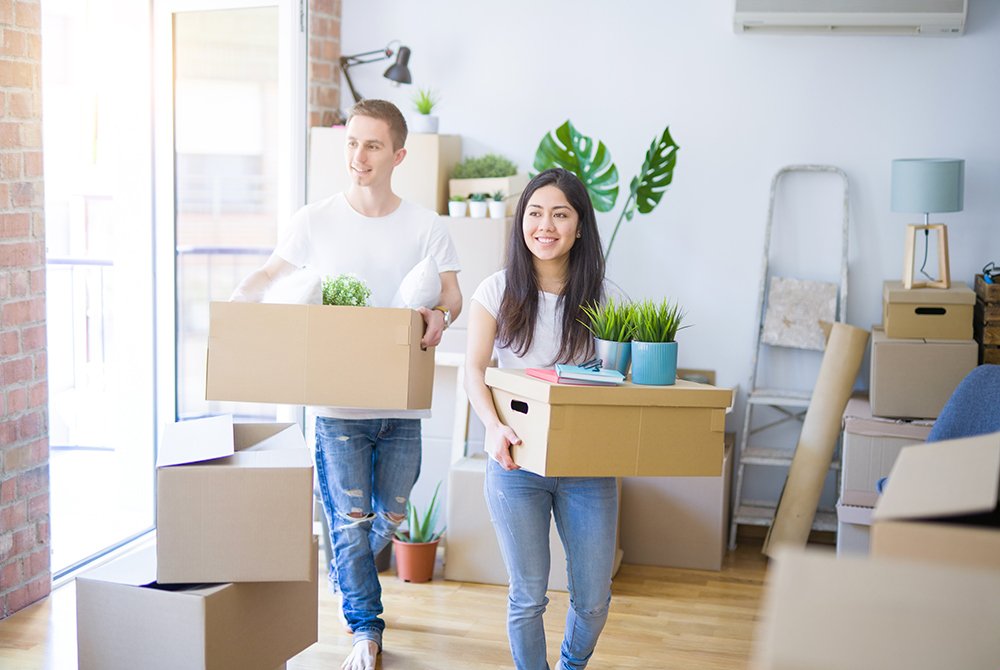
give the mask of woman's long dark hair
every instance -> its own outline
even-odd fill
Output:
[[[497,318],[498,328],[498,342],[501,347],[509,347],[520,357],[531,348],[538,311],[539,286],[531,252],[524,241],[523,222],[528,202],[536,190],[552,184],[561,191],[578,215],[580,236],[571,248],[563,290],[558,300],[562,308],[561,339],[559,350],[553,364],[591,357],[593,350],[593,336],[579,321],[583,316],[580,306],[602,300],[605,265],[594,210],[585,187],[575,175],[561,168],[544,170],[530,181],[518,201],[507,249],[506,272],[506,286]]]

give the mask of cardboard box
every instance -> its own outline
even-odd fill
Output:
[[[76,581],[78,662],[80,670],[252,670],[274,670],[318,640],[318,545],[313,537],[310,581],[207,584],[193,584],[164,587],[156,582],[156,552],[152,547],[123,557],[79,576]]]
[[[513,459],[524,469],[546,476],[719,476],[722,471],[725,411],[732,403],[732,390],[680,380],[674,386],[644,386],[631,383],[610,387],[563,385],[528,377],[523,370],[487,368],[486,377],[499,417],[521,437],[521,444],[512,448]]]
[[[213,582],[299,581],[313,579],[312,533],[313,463],[297,424],[232,424],[232,416],[219,416],[167,425],[159,445],[157,467],[157,581],[163,584]]]
[[[508,585],[508,577],[484,495],[484,486],[487,457],[483,454],[460,459],[452,465],[449,474],[446,514],[447,532],[445,538],[444,578],[447,580],[502,585]],[[564,549],[553,520],[549,536],[550,559],[549,590],[567,591],[566,557]],[[622,559],[622,551],[619,547],[612,575],[616,574]]]
[[[470,302],[473,294],[483,280],[503,267],[507,243],[512,223],[512,218],[494,219],[474,219],[466,217],[443,217],[463,268],[457,276],[463,299],[462,314],[456,324],[446,330],[438,347],[439,352],[449,351],[462,352],[466,351],[467,327],[470,311]]]
[[[721,475],[713,477],[623,478],[622,487],[622,548],[629,564],[650,565],[720,571],[727,546],[732,449],[735,435],[727,432]]]
[[[977,365],[978,347],[974,340],[951,340],[891,339],[880,328],[872,328],[872,338],[870,389],[871,411],[876,416],[911,418],[936,418],[958,384]]]
[[[406,141],[407,154],[403,161],[394,168],[392,176],[392,190],[400,197],[442,214],[447,213],[448,181],[452,171],[461,159],[462,149],[461,135],[410,133]],[[347,169],[344,149],[346,134],[346,126],[314,127],[310,129],[310,148],[308,178],[308,202],[314,202],[346,190],[351,184]]]
[[[973,335],[973,311],[976,300],[975,292],[962,282],[952,282],[950,289],[928,288],[904,289],[901,281],[885,281],[883,289],[883,323],[887,336],[891,338],[905,338],[959,340],[970,340]]]
[[[430,409],[434,368],[434,349],[422,350],[420,345],[424,324],[419,313],[410,309],[222,302],[213,302],[210,306],[206,399],[379,409]]]
[[[1000,572],[959,569],[955,567],[856,557],[836,558],[828,552],[794,550],[785,548],[771,561],[749,668],[756,670],[790,670],[879,669],[887,670],[996,669],[1000,651]]]
[[[842,497],[860,497],[862,506],[873,507],[877,498],[876,485],[878,480],[888,475],[899,452],[904,446],[924,442],[934,422],[930,420],[906,420],[872,416],[870,403],[867,396],[855,396],[850,399],[843,414],[843,429],[841,487],[840,493]]]
[[[836,545],[837,556],[850,555],[868,555],[870,546],[870,532],[872,507],[847,504],[842,498],[836,505],[838,522]]]
[[[985,435],[907,447],[902,450],[888,478],[885,489],[873,513],[872,555],[951,563],[956,565],[1000,569],[1000,509],[998,505],[998,487],[1000,483],[1000,432]]]

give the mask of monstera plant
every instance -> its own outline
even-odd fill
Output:
[[[583,135],[568,121],[544,136],[536,152],[533,167],[537,172],[556,167],[564,168],[579,177],[587,189],[596,212],[609,212],[615,205],[619,191],[619,174],[604,143]],[[604,253],[607,260],[620,226],[625,219],[631,221],[637,211],[641,214],[648,214],[656,207],[672,180],[678,147],[671,136],[668,125],[660,135],[653,139],[639,173],[629,182],[629,194]]]

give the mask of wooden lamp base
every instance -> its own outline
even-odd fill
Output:
[[[950,285],[950,278],[947,233],[947,228],[945,224],[908,224],[905,239],[905,251],[903,281],[904,289],[921,288],[935,288],[948,289]],[[916,232],[920,230],[928,231],[933,230],[938,231],[938,273],[939,279],[935,281],[925,281],[915,282],[913,278],[914,270],[914,256]]]

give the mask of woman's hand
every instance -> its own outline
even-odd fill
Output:
[[[502,424],[493,427],[487,428],[484,443],[484,448],[491,458],[507,471],[521,469],[513,460],[510,451],[512,445],[520,444],[521,440],[509,426]]]

